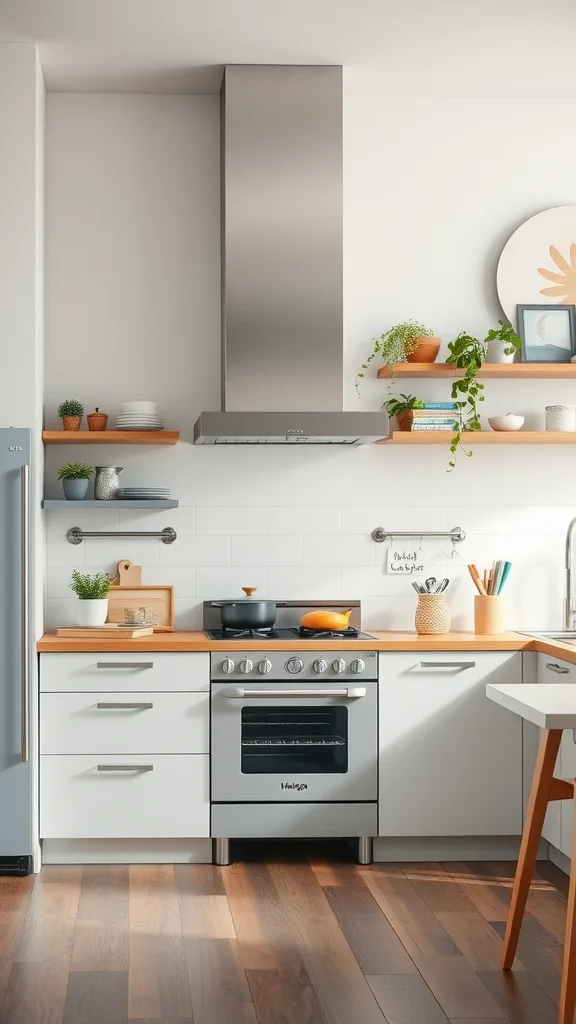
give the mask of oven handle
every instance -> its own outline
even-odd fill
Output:
[[[275,690],[265,689],[253,690],[240,687],[236,688],[226,688],[221,691],[222,696],[229,699],[257,698],[261,699],[276,698],[321,698],[326,697],[361,698],[366,696],[366,687],[357,686],[337,689],[288,689]]]

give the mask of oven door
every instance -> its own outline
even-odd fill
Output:
[[[212,683],[212,735],[211,760],[213,801],[368,801],[377,799],[377,682],[338,682],[298,685],[287,681],[248,684]]]

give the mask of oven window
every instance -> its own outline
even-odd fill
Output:
[[[250,707],[242,708],[242,731],[241,772],[247,774],[324,773],[346,773],[348,769],[348,708],[343,706],[327,707]]]

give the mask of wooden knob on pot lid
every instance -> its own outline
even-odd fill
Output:
[[[241,589],[243,590],[247,597],[250,597],[256,592],[257,588],[255,587],[242,587]]]

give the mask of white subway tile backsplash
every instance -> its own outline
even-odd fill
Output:
[[[381,566],[356,566],[342,568],[342,596],[354,598],[392,598],[398,595],[409,596],[410,578],[396,575],[386,574]]]
[[[196,595],[195,577],[196,571],[193,567],[165,566],[157,566],[153,567],[146,567],[143,572],[143,584],[148,585],[156,585],[160,586],[173,585],[175,589],[175,598],[190,598]]]
[[[303,564],[303,537],[295,536],[273,537],[269,536],[255,537],[241,537],[231,536],[231,565],[240,566],[294,566]]]
[[[202,602],[192,598],[183,598],[175,597],[175,629],[180,630],[202,630]]]
[[[374,543],[369,536],[333,536],[304,537],[304,564],[312,566],[337,566],[370,565],[374,564]]]
[[[47,538],[46,561],[48,567],[53,567],[63,566],[71,568],[80,568],[86,563],[85,554],[85,546],[87,542],[77,545],[70,544],[67,540],[65,536],[52,536]],[[77,525],[75,522],[70,525]]]
[[[341,524],[341,510],[336,507],[320,507],[316,506],[302,507],[295,506],[293,507],[273,507],[269,509],[269,533],[275,535],[318,535],[339,533]]]
[[[49,538],[56,537],[65,538],[67,532],[72,525],[87,531],[100,530],[118,530],[118,511],[105,508],[101,510],[97,509],[83,509],[82,502],[70,501],[67,509],[49,510],[45,513],[47,534]]]
[[[201,535],[254,535],[259,536],[268,532],[268,520],[267,509],[262,507],[210,507],[198,506],[196,510],[196,534]]]
[[[100,566],[107,571],[112,571],[121,559],[129,559],[134,565],[149,566],[154,566],[158,564],[158,549],[165,546],[161,541],[154,539],[119,538],[89,538],[80,545],[85,551],[85,563],[94,566]],[[105,524],[100,528],[105,530],[109,527]]]
[[[244,595],[241,588],[245,586],[257,588],[257,596],[264,598],[270,596],[269,581],[269,569],[261,567],[233,567],[233,568],[206,567],[196,569],[196,596],[205,599],[228,599],[236,597],[242,599]]]
[[[398,508],[386,506],[376,505],[372,506],[348,506],[342,508],[342,534],[363,535],[369,536],[375,528],[381,526],[388,530],[394,528],[404,530],[411,514],[409,508]]]
[[[168,546],[158,541],[160,549],[158,565],[163,566],[217,566],[230,565],[230,539],[226,537],[195,537],[180,537],[173,543]]]
[[[179,536],[193,535],[195,531],[195,508],[188,506],[179,506],[179,508],[153,511],[141,510],[120,510],[118,514],[120,530],[159,531],[168,526],[174,529]]]
[[[341,569],[323,566],[321,567],[274,567],[270,569],[270,595],[277,599],[293,600],[298,599],[332,599],[341,595]]]
[[[53,632],[60,627],[77,625],[76,608],[76,599],[72,597],[67,598],[48,598],[46,605],[45,630],[48,632]]]

